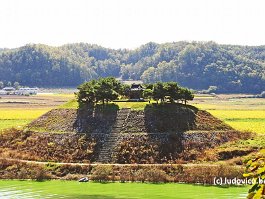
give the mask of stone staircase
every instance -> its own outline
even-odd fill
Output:
[[[132,110],[128,108],[124,108],[120,110],[117,113],[116,121],[112,128],[112,130],[107,137],[105,142],[100,150],[97,162],[102,163],[109,163],[113,162],[113,156],[115,152],[114,151],[115,146],[119,143],[120,133],[124,124],[126,124],[126,120],[127,120],[131,111]]]

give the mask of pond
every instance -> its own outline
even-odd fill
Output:
[[[62,181],[56,180],[40,182],[32,181],[0,180],[0,199],[6,199],[17,198],[22,199],[39,198],[43,199],[54,198],[63,198],[86,199],[151,199],[191,199],[195,198],[224,199],[246,198],[248,189],[248,187],[226,187],[209,186],[185,184],[159,184],[137,183],[81,183],[74,181]]]

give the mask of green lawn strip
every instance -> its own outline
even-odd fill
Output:
[[[130,108],[134,110],[143,110],[147,104],[150,104],[147,102],[115,102],[115,104],[119,106],[120,110],[122,108]]]
[[[0,120],[0,130],[1,130],[14,127],[15,128],[21,127],[24,126],[32,121],[33,120],[13,119],[3,119],[5,120]]]
[[[59,131],[55,131],[47,130],[48,129],[37,127],[39,128],[33,127],[31,127],[27,129],[29,129],[29,130],[40,133],[48,133],[46,132],[57,134],[72,133],[74,132]]]
[[[249,187],[245,186],[239,187],[228,187],[209,186],[185,184],[175,184],[171,183],[165,184],[137,183],[81,183],[74,181],[55,181],[57,180],[40,182],[28,181],[1,181],[0,182],[0,193],[6,189],[15,197],[16,192],[11,193],[10,189],[15,190],[20,190],[19,194],[23,197],[23,192],[29,196],[37,196],[41,197],[46,196],[53,195],[53,199],[60,196],[67,198],[84,199],[100,199],[151,199],[171,199],[212,198],[239,198],[247,195],[247,191]],[[8,196],[12,198],[12,195]]]
[[[149,102],[116,102],[112,102],[108,104],[115,104],[119,106],[119,109],[124,108],[130,108],[134,110],[143,110],[148,103],[149,105]],[[60,106],[59,107],[59,108],[68,109],[77,109],[79,105],[77,101],[75,100],[77,99],[73,99],[64,104]]]
[[[77,109],[79,105],[77,101],[75,100],[77,99],[72,99],[70,100],[64,104],[60,106],[59,107],[59,108],[68,109]]]
[[[265,148],[265,136],[259,134],[250,139],[244,140],[239,140],[231,142],[226,143],[219,146],[218,148],[239,148],[237,149],[244,148]]]
[[[265,118],[227,118],[223,120],[226,122],[226,121],[230,122],[228,121],[239,122],[264,122],[265,125]]]

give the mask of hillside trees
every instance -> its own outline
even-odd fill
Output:
[[[212,85],[217,86],[216,92],[228,93],[247,92],[258,93],[265,89],[265,61],[263,56],[254,56],[254,47],[248,47],[225,45],[219,45],[213,42],[202,43],[198,42],[187,43],[183,42],[179,42],[177,43],[172,43],[162,44],[157,47],[157,53],[153,54],[149,61],[144,64],[150,65],[139,78],[133,71],[138,71],[140,61],[127,67],[127,71],[131,71],[127,75],[127,77],[134,79],[141,78],[146,83],[151,83],[159,81],[165,82],[168,81],[177,81],[183,86],[199,90],[207,89]],[[259,46],[259,54],[265,51],[265,46]],[[143,60],[147,60],[146,56]],[[132,76],[129,74],[135,74]],[[126,75],[126,73],[121,74]]]
[[[20,86],[19,82],[14,82],[13,86],[15,89],[19,89],[20,87]]]
[[[84,82],[107,76],[120,77],[124,80],[141,80],[145,83],[166,82],[172,81],[177,82],[182,86],[198,90],[206,90],[211,86],[217,86],[216,92],[223,93],[260,93],[265,90],[265,46],[259,46],[253,47],[249,46],[219,45],[213,42],[178,42],[159,44],[150,42],[133,50],[122,49],[117,50],[105,48],[97,45],[92,45],[81,43],[64,45],[59,47],[54,47],[38,44],[31,44],[15,49],[4,49],[0,51],[0,79],[4,84],[18,82],[22,85],[44,87],[76,86]]]

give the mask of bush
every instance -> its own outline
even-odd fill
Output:
[[[145,181],[150,182],[157,183],[161,182],[165,182],[169,181],[169,177],[164,170],[156,168],[157,167],[146,167],[148,168],[139,169],[139,170],[135,172],[135,179],[136,181],[147,182]]]
[[[145,182],[147,177],[147,173],[146,173],[145,169],[141,169],[137,170],[134,174],[134,176],[136,181]]]
[[[34,179],[35,177],[36,181],[42,181],[46,179],[50,179],[50,178],[46,171],[43,167],[40,167],[36,168]]]
[[[97,166],[92,169],[92,173],[91,178],[92,180],[101,182],[108,181],[111,179],[113,172],[112,166],[106,165],[99,165]]]
[[[147,181],[155,183],[163,182],[167,182],[169,177],[166,173],[166,172],[157,168],[151,168],[147,170],[146,175],[147,178],[146,179]]]
[[[28,173],[27,169],[22,167],[18,173],[17,174],[17,178],[20,179],[26,179],[30,177],[28,177]]]
[[[120,167],[119,172],[120,182],[130,181],[134,181],[134,178],[132,177],[131,168],[129,167],[122,166],[124,167]]]

